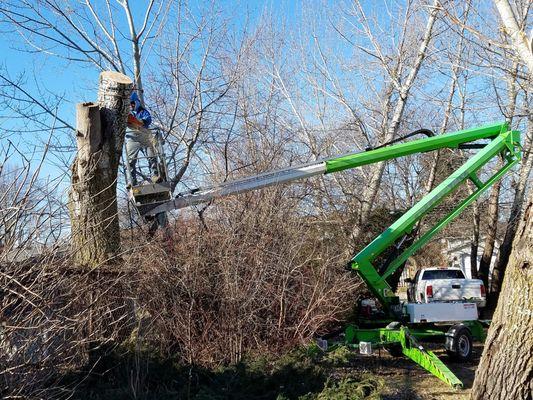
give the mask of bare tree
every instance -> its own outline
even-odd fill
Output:
[[[531,263],[533,255],[533,193],[532,193],[517,228],[509,261],[502,285],[502,290],[488,335],[480,364],[477,371],[472,391],[472,399],[529,399],[533,390],[531,375],[533,371],[533,337],[532,333],[533,321],[532,303],[529,294],[533,289],[533,269]],[[519,30],[509,2],[495,0],[507,33],[511,36],[515,50],[527,67],[529,76],[533,78],[533,49],[524,48],[524,33]],[[517,34],[522,39],[517,41]]]
[[[497,232],[499,217],[499,203],[500,193],[503,181],[499,180],[493,186],[489,197],[488,218],[488,225],[486,231],[486,236],[484,244],[483,251],[479,266],[479,278],[483,280],[485,287],[490,289],[489,280],[494,250],[497,236]],[[507,75],[507,93],[508,101],[504,111],[506,120],[511,127],[512,125],[516,109],[518,94],[517,83],[518,67],[518,63],[514,62]],[[498,162],[495,167],[497,169],[501,168],[501,162]],[[522,25],[525,26],[525,18]]]
[[[508,20],[504,29],[498,30],[498,23],[504,20],[490,11],[499,11],[503,6],[508,12],[509,2],[498,2],[496,9],[484,8],[476,8],[473,16],[467,21],[460,20],[457,15],[453,15],[453,3],[444,8],[444,12],[455,25],[470,34],[470,41],[481,57],[473,65],[484,70],[484,74],[494,82],[502,81],[502,75],[507,85],[507,98],[506,105],[501,105],[497,85],[493,83],[492,88],[497,100],[500,111],[508,121],[512,121],[514,126],[524,126],[523,117],[528,115],[527,110],[523,113],[517,105],[527,97],[531,86],[529,74],[524,69],[527,63],[515,49],[516,38],[526,38],[524,33],[528,26],[531,2],[518,0],[513,3],[512,21]],[[488,281],[490,266],[495,241],[498,236],[495,230],[499,222],[497,193],[504,182],[495,184],[491,192],[489,203],[492,204],[488,215],[490,222],[487,232],[481,268],[484,281]],[[503,243],[498,263],[495,268],[495,274],[500,274],[509,255],[512,240],[513,222],[507,224],[506,231],[506,237]],[[519,187],[526,188],[527,178],[524,168],[529,171],[527,159],[528,151],[526,147],[524,161],[521,165],[519,174],[520,180],[513,183],[516,193],[520,193]],[[523,208],[524,196],[518,196],[513,195],[512,200],[507,200],[513,203],[511,215],[515,216]],[[495,281],[501,285],[501,280],[497,277]],[[526,134],[525,145],[529,141]],[[513,31],[514,38],[508,34]]]
[[[513,46],[520,59],[526,66],[529,71],[533,71],[533,59],[532,38],[528,38],[525,32],[524,25],[518,22],[515,14],[508,0],[495,0],[494,2],[498,10],[506,34],[510,37]],[[527,18],[528,13],[531,3],[525,2],[522,6],[521,10],[523,18]],[[521,2],[516,2],[519,7]]]
[[[383,144],[395,138],[400,130],[408,107],[408,102],[417,82],[417,78],[431,49],[431,42],[435,35],[435,26],[440,6],[438,2],[427,3],[409,1],[404,6],[393,9],[386,8],[392,22],[392,31],[385,31],[375,16],[367,12],[359,2],[346,4],[342,15],[329,11],[328,21],[333,21],[335,36],[323,38],[322,27],[315,23],[316,10],[311,10],[308,22],[310,34],[313,38],[313,45],[310,49],[305,35],[293,46],[304,60],[292,69],[288,68],[285,59],[281,58],[278,65],[272,60],[272,76],[286,99],[301,134],[303,143],[313,155],[343,152],[355,147],[362,150],[374,144]],[[343,222],[348,224],[353,248],[354,242],[360,245],[359,234],[375,204],[385,165],[377,164],[364,169],[364,173],[356,172],[331,177],[334,188],[322,188],[321,193],[329,193],[322,198],[331,203],[335,194],[335,202],[343,201],[342,209],[350,211]],[[340,39],[356,56],[342,58],[342,51],[331,45]],[[309,116],[307,110],[311,103],[314,115]],[[304,85],[297,78],[303,75]],[[337,112],[330,115],[331,111],[339,108]],[[312,90],[306,88],[310,83]]]
[[[97,70],[111,70],[133,76],[134,86],[142,101],[153,114],[156,128],[162,131],[166,144],[170,170],[170,179],[173,191],[191,168],[199,180],[209,170],[197,154],[203,152],[199,149],[219,140],[217,134],[225,123],[224,117],[233,107],[223,101],[239,76],[240,59],[247,46],[247,35],[234,41],[227,30],[228,17],[220,18],[220,9],[213,3],[206,3],[199,14],[187,1],[146,2],[143,6],[133,6],[129,0],[110,1],[106,0],[100,5],[90,0],[83,2],[46,0],[37,4],[31,1],[5,2],[0,6],[0,22],[9,27],[14,27],[23,41],[22,50],[60,59],[70,63],[86,64]],[[19,85],[14,88],[20,93],[24,88]],[[127,34],[122,31],[123,25],[128,27]]]
[[[504,399],[529,399],[533,390],[531,378],[532,371],[533,337],[532,333],[533,321],[533,312],[531,299],[528,295],[533,289],[533,268],[531,262],[533,258],[533,195],[530,196],[526,209],[517,229],[512,252],[504,279],[501,295],[491,324],[480,364],[477,370],[472,392],[472,398],[481,400]]]
[[[533,136],[533,118],[530,111],[528,114],[528,121],[526,134],[524,138],[524,143],[522,159],[519,171],[518,178],[514,183],[514,188],[513,199],[504,237],[499,249],[499,255],[497,263],[494,268],[492,276],[491,289],[491,303],[495,305],[500,292],[506,267],[511,253],[512,245],[518,224],[524,209],[524,204],[528,181],[532,169],[533,159],[531,155],[531,151]]]
[[[143,94],[142,67],[144,60],[142,50],[161,33],[161,28],[165,22],[165,13],[168,6],[167,2],[161,2],[154,11],[154,1],[148,1],[140,28],[136,27],[129,0],[120,0],[116,2],[105,0],[104,7],[97,7],[92,0],[81,2],[46,0],[38,3],[24,0],[15,2],[5,1],[0,8],[4,23],[16,27],[26,44],[28,51],[38,51],[71,62],[79,62],[92,64],[99,70],[111,69],[124,74],[133,71],[134,81],[142,99]],[[124,41],[119,26],[119,19],[123,19],[129,27],[129,40]],[[131,51],[128,47],[131,42]]]
[[[435,1],[429,9],[429,14],[423,37],[418,48],[417,55],[411,66],[406,67],[400,59],[395,65],[393,71],[389,70],[389,64],[383,56],[378,44],[374,42],[374,48],[378,57],[380,57],[384,67],[389,71],[391,83],[387,91],[388,95],[385,104],[384,115],[390,115],[390,119],[383,119],[383,130],[382,135],[379,140],[380,143],[385,143],[391,141],[397,134],[407,102],[409,94],[414,84],[423,62],[426,57],[428,47],[433,36],[433,29],[440,7],[439,1]],[[375,201],[384,168],[384,164],[378,164],[370,170],[370,179],[363,195],[362,206],[359,221],[365,221],[368,217],[370,212]],[[360,229],[361,223],[353,228],[352,236],[357,237],[360,233]],[[398,80],[405,68],[407,68],[408,72],[403,81]],[[364,13],[362,7],[358,4],[358,12],[364,17]],[[395,104],[392,104],[393,95],[397,90],[397,97]],[[372,39],[367,23],[368,22],[364,22],[368,33]]]

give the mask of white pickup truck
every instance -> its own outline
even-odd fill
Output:
[[[404,282],[409,283],[408,294],[408,301],[413,302],[421,303],[440,302],[465,301],[477,303],[478,309],[486,306],[486,291],[482,281],[477,279],[466,279],[461,269],[455,268],[425,268],[417,271],[416,276],[412,279],[407,278]]]

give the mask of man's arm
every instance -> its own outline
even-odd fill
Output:
[[[148,129],[151,124],[152,120],[151,115],[146,109],[143,109],[139,112],[138,112],[136,116],[138,120],[141,120],[144,127]]]

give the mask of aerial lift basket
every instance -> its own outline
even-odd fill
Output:
[[[167,202],[172,199],[171,188],[171,184],[168,180],[168,170],[161,132],[156,129],[152,131],[155,137],[155,156],[157,171],[157,179],[153,179],[149,166],[149,157],[146,156],[144,149],[139,152],[136,160],[131,160],[125,151],[126,164],[126,176],[129,198],[141,216],[145,217],[145,215],[158,206]],[[132,173],[130,165],[132,161],[136,161],[136,173],[139,178],[140,183],[133,185]],[[131,124],[127,125],[131,128]]]

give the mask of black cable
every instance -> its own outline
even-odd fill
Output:
[[[396,139],[394,139],[390,141],[375,147],[368,147],[364,150],[367,151],[374,150],[385,147],[403,140],[416,135],[423,134],[427,136],[427,137],[431,137],[435,136],[435,134],[432,130],[422,128],[409,133]]]

